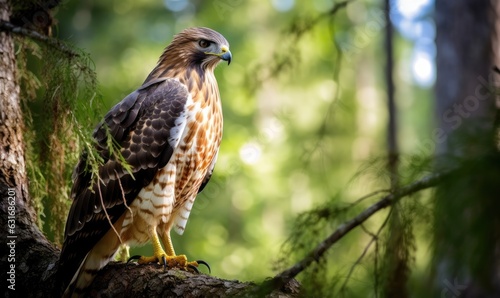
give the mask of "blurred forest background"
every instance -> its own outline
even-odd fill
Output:
[[[37,201],[40,225],[48,238],[60,244],[68,207],[69,177],[83,145],[74,139],[74,135],[89,135],[96,124],[112,106],[141,85],[174,34],[187,27],[204,26],[217,30],[229,41],[233,59],[230,67],[222,64],[216,70],[224,111],[224,136],[214,175],[208,187],[198,196],[183,237],[173,234],[175,250],[193,259],[203,259],[211,265],[213,275],[229,279],[261,281],[301,258],[340,224],[376,201],[371,197],[351,207],[361,197],[380,190],[374,197],[379,197],[393,187],[387,167],[387,125],[390,116],[387,107],[386,69],[387,49],[384,45],[386,25],[383,0],[356,0],[332,14],[331,9],[340,1],[324,0],[301,1],[289,0],[249,1],[212,0],[111,0],[107,1],[64,1],[56,10],[52,35],[81,49],[97,76],[97,82],[85,75],[76,78],[79,94],[61,94],[78,98],[76,113],[68,112],[64,117],[81,117],[78,113],[87,113],[82,127],[55,122],[47,130],[53,134],[54,127],[63,127],[53,137],[65,140],[60,151],[40,133],[28,136],[31,159],[29,163],[32,195]],[[392,0],[390,15],[394,28],[394,75],[399,163],[398,184],[405,185],[433,171],[431,160],[437,147],[434,136],[436,124],[434,85],[436,81],[436,30],[433,0]],[[312,290],[319,284],[317,296],[343,293],[347,297],[366,297],[375,295],[381,282],[378,273],[384,260],[384,248],[392,233],[379,231],[386,223],[391,210],[383,210],[344,238],[329,251],[322,262],[298,277]],[[407,285],[413,295],[428,293],[430,283],[434,284],[434,293],[457,294],[466,282],[457,275],[434,280],[436,264],[433,258],[433,191],[423,191],[405,205],[402,221],[411,225],[403,225],[408,267],[402,271],[408,275]],[[35,127],[58,109],[45,101],[34,100],[27,103]],[[40,80],[33,86],[25,86],[24,90],[43,95],[49,85]],[[27,60],[33,68],[40,67],[36,46],[24,43],[23,47],[35,49]],[[131,249],[131,254],[151,255],[152,247],[144,247]],[[54,52],[50,58],[57,69],[60,54]],[[74,64],[84,73],[89,71],[84,64]],[[53,191],[62,189],[67,195],[54,195]]]

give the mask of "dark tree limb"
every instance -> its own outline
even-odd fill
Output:
[[[164,271],[162,266],[153,264],[145,265],[138,265],[134,263],[127,264],[119,263],[110,263],[103,270],[99,272],[95,280],[90,289],[90,295],[98,297],[185,297],[189,298],[198,297],[239,297],[246,296],[247,293],[257,286],[254,282],[243,282],[236,280],[225,280],[213,276],[202,274],[198,274],[177,270],[170,270]],[[275,291],[271,293],[266,297],[297,297],[299,293],[299,286],[297,282],[293,280],[279,291]]]
[[[364,222],[377,212],[393,204],[402,198],[418,192],[422,190],[436,186],[444,177],[449,175],[449,173],[442,173],[427,176],[417,181],[399,189],[385,196],[377,202],[366,209],[350,220],[342,224],[328,237],[316,246],[316,248],[300,261],[289,268],[280,273],[270,280],[266,281],[261,288],[261,293],[267,293],[268,290],[280,288],[289,282],[308,267],[314,262],[318,262],[328,249],[352,230]]]
[[[81,57],[81,54],[76,51],[59,40],[30,29],[18,26],[6,21],[0,21],[0,31],[4,31],[8,32],[35,40],[41,42],[58,51],[64,54],[69,58],[76,58]]]

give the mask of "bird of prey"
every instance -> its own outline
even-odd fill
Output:
[[[98,175],[89,171],[89,152],[83,153],[73,173],[72,202],[65,229],[65,238],[58,266],[58,277],[61,291],[65,297],[77,297],[84,294],[97,272],[111,260],[121,244],[143,244],[150,240],[153,246],[153,257],[139,257],[138,263],[159,262],[165,266],[197,271],[196,267],[204,261],[188,261],[185,255],[176,255],[171,241],[170,232],[172,228],[179,234],[183,233],[197,194],[205,187],[211,176],[217,157],[222,135],[222,113],[220,96],[214,70],[218,63],[223,60],[230,63],[232,58],[227,40],[219,33],[208,28],[188,28],[175,36],[160,57],[158,63],[141,86],[113,107],[94,131],[95,149],[103,161],[98,170]],[[116,154],[109,144],[118,144],[120,154]]]

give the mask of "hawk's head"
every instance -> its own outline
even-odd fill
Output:
[[[194,70],[201,77],[206,71],[213,73],[214,69],[221,60],[227,61],[229,65],[232,57],[227,40],[219,33],[211,29],[202,27],[187,28],[175,36],[172,41],[161,55],[157,65],[149,75],[145,82],[162,76],[173,77],[180,77],[193,78],[190,72]]]
[[[211,29],[202,27],[197,27],[195,28],[188,28],[176,35],[171,43],[167,48],[164,53],[166,60],[165,62],[172,61],[181,60],[187,64],[187,66],[200,66],[204,69],[213,69],[222,60],[226,61],[230,63],[232,57],[227,40],[219,33]]]

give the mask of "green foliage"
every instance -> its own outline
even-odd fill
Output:
[[[39,217],[38,222],[40,227],[50,239],[57,243],[61,243],[67,211],[70,202],[69,198],[71,183],[71,173],[83,147],[91,145],[90,128],[95,124],[95,117],[99,104],[96,98],[96,80],[94,72],[90,67],[90,58],[82,52],[75,56],[69,56],[51,45],[42,42],[36,43],[26,38],[17,40],[17,57],[26,129],[25,141],[27,145],[26,152],[26,157],[32,201]],[[94,164],[96,169],[98,160],[90,159]]]
[[[291,226],[291,234],[284,244],[280,252],[280,257],[275,265],[275,271],[281,271],[297,262],[306,255],[315,249],[319,242],[326,238],[338,225],[360,210],[355,208],[355,204],[339,207],[342,203],[334,203],[340,201],[342,196],[339,194],[326,203],[311,210],[300,214],[295,218]],[[339,290],[341,279],[337,270],[332,264],[336,258],[332,255],[339,253],[335,248],[333,252],[316,260],[314,264],[305,270],[301,276],[302,290],[305,297],[328,297],[335,293]]]

